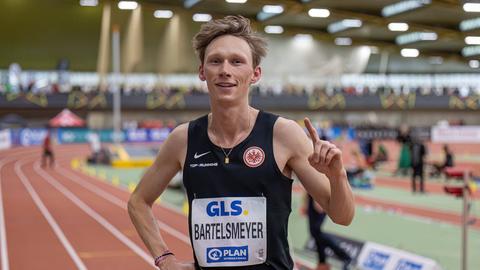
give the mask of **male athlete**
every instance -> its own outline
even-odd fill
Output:
[[[248,102],[249,86],[259,81],[262,73],[259,63],[266,54],[266,41],[251,31],[249,20],[241,16],[229,16],[205,23],[194,39],[194,47],[200,59],[199,78],[207,83],[212,111],[207,115],[175,128],[162,146],[154,163],[144,175],[129,201],[128,207],[130,216],[139,234],[154,258],[155,264],[161,269],[233,268],[238,269],[294,269],[287,240],[287,228],[291,205],[292,172],[296,174],[307,191],[322,207],[334,222],[348,226],[354,217],[354,200],[346,175],[340,150],[329,142],[320,140],[309,119],[304,119],[311,140],[297,123],[251,107]],[[188,198],[190,237],[194,253],[195,263],[180,262],[176,259],[161,236],[159,227],[151,209],[154,202],[163,192],[172,178],[179,170],[183,170],[183,179]]]

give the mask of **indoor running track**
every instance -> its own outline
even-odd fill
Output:
[[[0,151],[0,253],[1,270],[43,269],[47,270],[66,269],[116,269],[155,269],[150,255],[142,243],[129,219],[126,207],[129,195],[126,190],[115,187],[74,170],[69,166],[72,158],[88,155],[88,147],[84,145],[55,146],[56,164],[54,169],[40,167],[41,148],[37,147],[16,148]],[[180,212],[157,204],[153,209],[162,229],[162,234],[169,247],[180,260],[193,261],[188,235],[188,227],[186,217]]]

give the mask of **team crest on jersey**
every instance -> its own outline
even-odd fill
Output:
[[[263,150],[259,147],[255,146],[252,146],[247,149],[244,153],[243,158],[245,164],[250,167],[254,168],[259,166],[264,162],[265,158],[265,154]]]

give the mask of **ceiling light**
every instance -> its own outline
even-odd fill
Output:
[[[173,16],[173,12],[170,10],[156,10],[154,13],[154,17],[157,18],[166,18],[166,19],[174,17]]]
[[[226,2],[231,3],[241,3],[242,4],[247,2],[247,0],[225,0]]]
[[[391,31],[397,31],[401,32],[406,31],[409,29],[409,25],[406,23],[389,23],[388,25],[388,29]]]
[[[405,48],[401,50],[401,55],[404,57],[418,57],[419,55],[419,50],[417,49],[409,48]]]
[[[98,0],[80,0],[80,5],[83,6],[91,6],[91,7],[99,5],[98,4]]]
[[[480,12],[480,3],[465,3],[463,6],[464,11],[469,12]]]
[[[436,33],[432,32],[413,32],[411,33],[404,34],[396,37],[396,43],[400,45],[401,45],[418,42],[421,41],[433,41],[438,39],[438,35]]]
[[[346,30],[352,28],[358,28],[362,26],[362,21],[357,19],[346,19],[332,23],[327,26],[327,29],[329,33],[335,33]]]
[[[352,39],[347,37],[339,37],[335,38],[335,41],[334,41],[336,45],[341,46],[348,46],[352,44]]]
[[[118,4],[118,8],[122,10],[133,10],[137,8],[138,7],[138,3],[135,1],[120,1]]]
[[[323,9],[313,8],[308,11],[308,15],[311,17],[317,17],[324,18],[329,17],[330,13],[331,12],[327,9]]]
[[[459,27],[461,31],[467,31],[475,29],[480,28],[480,18],[473,18],[475,19],[471,19],[462,21],[461,22]]]
[[[470,57],[476,55],[480,55],[480,46],[476,45],[478,46],[468,46],[463,48],[462,51],[462,55],[465,57]]]
[[[183,3],[184,7],[188,9],[191,8],[201,1],[202,0],[184,0]]]
[[[469,66],[472,68],[479,68],[480,66],[480,61],[478,60],[470,60],[469,62]]]
[[[381,12],[384,17],[387,17],[402,13],[422,7],[431,3],[431,0],[405,0],[407,1],[403,1],[392,4],[384,7]]]
[[[279,5],[264,5],[262,9],[262,11],[266,13],[277,14],[283,13],[284,9],[283,10],[283,6]]]
[[[269,34],[279,34],[283,33],[284,30],[282,26],[274,25],[269,25],[264,28],[264,31]]]
[[[465,43],[469,45],[480,45],[480,36],[469,36],[465,37]]]
[[[192,21],[199,22],[207,22],[211,20],[212,18],[213,17],[209,14],[201,13],[198,13],[194,14],[192,18],[194,20]]]

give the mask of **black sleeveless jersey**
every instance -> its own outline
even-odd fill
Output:
[[[293,262],[289,252],[289,247],[287,239],[288,229],[288,220],[291,209],[291,200],[292,180],[282,174],[275,161],[273,150],[273,128],[278,116],[260,111],[251,132],[248,137],[233,148],[229,156],[229,163],[225,164],[225,155],[221,148],[211,142],[207,134],[208,120],[207,114],[189,123],[188,132],[188,141],[187,154],[183,171],[183,181],[188,196],[189,206],[192,206],[192,200],[206,198],[229,197],[266,197],[266,215],[267,227],[266,231],[267,249],[266,261],[262,264],[238,267],[223,267],[223,268],[246,269],[293,269]],[[249,155],[252,148],[263,150],[263,158]],[[189,207],[189,222],[190,238],[193,247],[191,211],[192,207]],[[220,267],[208,267],[208,269],[223,269]],[[196,269],[200,269],[195,256]],[[224,149],[227,154],[231,149]]]

